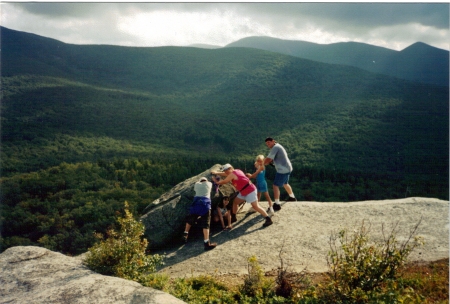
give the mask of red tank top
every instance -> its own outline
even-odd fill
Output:
[[[239,179],[235,180],[233,178],[232,182],[233,186],[239,191],[241,195],[245,196],[256,190],[256,186],[252,183],[250,181],[241,170],[237,169],[236,168],[233,172],[233,174]]]

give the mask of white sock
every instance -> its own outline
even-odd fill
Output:
[[[209,242],[209,238],[208,240],[204,240],[204,243],[208,243]]]
[[[273,207],[270,207],[270,211],[273,212],[274,212],[274,211]]]
[[[289,197],[295,198],[295,195],[293,193],[288,195],[291,196]]]
[[[280,204],[280,203],[279,199],[275,199],[274,203],[276,204]]]

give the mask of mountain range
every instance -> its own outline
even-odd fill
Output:
[[[286,40],[268,37],[247,37],[227,45],[226,47],[240,47],[255,48],[327,63],[354,66],[372,72],[379,73],[413,81],[445,86],[449,86],[449,52],[420,42],[415,43],[400,51],[397,51],[385,48],[362,43],[352,42],[344,42],[329,44],[319,44],[302,41]]]
[[[278,41],[279,51],[261,49],[249,46],[245,39],[223,48],[207,49],[192,47],[128,47],[104,45],[75,45],[40,36],[1,27],[2,101],[1,109],[2,129],[2,174],[9,175],[45,168],[64,162],[94,161],[117,157],[151,157],[156,154],[187,155],[196,160],[213,157],[224,162],[246,160],[251,171],[254,156],[267,153],[263,138],[270,136],[276,138],[288,151],[295,168],[321,168],[327,172],[363,172],[369,176],[375,174],[395,175],[396,179],[419,183],[424,180],[439,184],[439,193],[448,193],[448,86],[429,83],[446,81],[440,73],[441,62],[435,66],[436,74],[429,76],[427,69],[420,75],[421,64],[413,58],[421,52],[441,55],[441,51],[422,44],[415,44],[394,56],[397,52],[355,43],[336,44],[326,47],[309,44],[309,54],[322,54],[321,60],[281,53],[283,41]],[[391,76],[380,70],[372,71],[350,64],[349,58],[360,58],[358,65],[363,65],[364,60],[375,61],[377,66],[390,66],[400,74]],[[271,39],[250,37],[247,41],[270,41],[269,45],[278,45]],[[408,75],[407,69],[415,71],[409,80],[398,75]],[[439,55],[424,55],[440,62]],[[355,56],[343,56],[353,52]]]

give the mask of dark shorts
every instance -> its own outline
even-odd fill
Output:
[[[211,214],[211,210],[209,210],[206,214],[202,216],[194,214],[190,214],[187,216],[186,221],[188,224],[192,226],[193,225],[197,222],[201,228],[205,229],[209,229],[210,227]],[[201,217],[200,218],[200,219],[197,218]]]
[[[279,173],[276,173],[275,178],[273,184],[279,187],[281,187],[283,186],[289,182],[290,173],[283,174]]]

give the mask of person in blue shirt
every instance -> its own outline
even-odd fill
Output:
[[[280,187],[283,187],[289,195],[287,201],[297,201],[294,194],[292,189],[288,182],[289,182],[289,178],[293,168],[285,149],[271,137],[265,139],[266,146],[270,149],[269,155],[264,159],[264,165],[267,165],[273,163],[275,167],[276,171],[275,179],[273,183],[274,203],[273,208],[276,212],[281,209],[280,200]]]
[[[255,163],[254,163],[256,170],[253,174],[248,173],[246,174],[248,178],[256,178],[258,201],[261,201],[261,194],[263,193],[267,201],[268,201],[269,207],[267,211],[268,215],[271,216],[274,214],[273,203],[270,197],[270,195],[268,191],[268,186],[265,177],[264,155],[258,155],[255,160]]]

